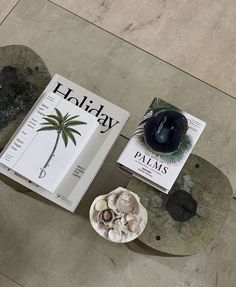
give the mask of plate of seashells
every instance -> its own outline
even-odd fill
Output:
[[[96,197],[91,205],[89,213],[91,225],[97,233],[106,239],[118,243],[123,243],[131,241],[137,238],[143,231],[147,223],[148,216],[147,215],[147,211],[140,202],[140,198],[133,192],[121,187],[119,187],[107,194]]]

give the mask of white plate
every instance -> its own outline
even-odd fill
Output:
[[[118,188],[114,190],[107,194],[101,195],[95,198],[90,208],[89,215],[91,224],[95,231],[104,238],[110,241],[118,243],[122,243],[129,242],[137,238],[144,230],[148,220],[147,211],[140,202],[140,198],[133,192],[121,187],[118,187]],[[115,194],[119,195],[127,191],[133,195],[137,201],[139,205],[139,210],[138,217],[143,219],[142,220],[139,225],[139,231],[138,233],[134,232],[129,232],[127,237],[123,236],[121,240],[119,241],[111,240],[107,235],[107,231],[103,229],[99,226],[99,222],[97,220],[97,216],[99,212],[95,210],[95,206],[98,201],[102,199],[107,200],[108,196],[115,193]]]

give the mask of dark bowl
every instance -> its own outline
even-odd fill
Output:
[[[171,110],[162,111],[148,119],[144,127],[144,136],[146,144],[153,150],[162,153],[171,153],[177,151],[181,143],[182,138],[186,133],[188,128],[188,124],[187,120],[185,116],[179,112]]]

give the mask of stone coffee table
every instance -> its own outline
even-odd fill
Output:
[[[191,154],[168,195],[161,192],[135,178],[131,179],[127,187],[128,189],[136,192],[139,196],[143,205],[145,206],[148,212],[148,222],[144,232],[140,235],[139,240],[146,245],[163,253],[168,254],[181,256],[194,254],[206,248],[217,235],[226,219],[229,212],[232,195],[232,188],[227,178],[221,171],[204,159],[198,156]]]

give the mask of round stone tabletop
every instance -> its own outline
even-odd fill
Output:
[[[22,45],[10,45],[8,46],[0,47],[0,149],[2,149],[8,141],[24,118],[51,79],[51,77],[47,68],[40,56],[30,48]]]
[[[144,232],[140,235],[139,240],[143,243],[163,253],[182,256],[194,254],[207,247],[216,236],[220,230],[227,217],[230,207],[230,203],[232,195],[232,188],[226,176],[221,171],[201,157],[191,154],[170,192],[168,196],[163,193],[135,178],[131,179],[127,187],[130,190],[138,194],[143,205],[147,208],[148,214],[148,222]],[[167,210],[166,206],[170,196],[180,190],[184,190],[192,195],[193,199],[197,202],[197,209],[195,215],[190,219],[184,222],[174,220]]]

